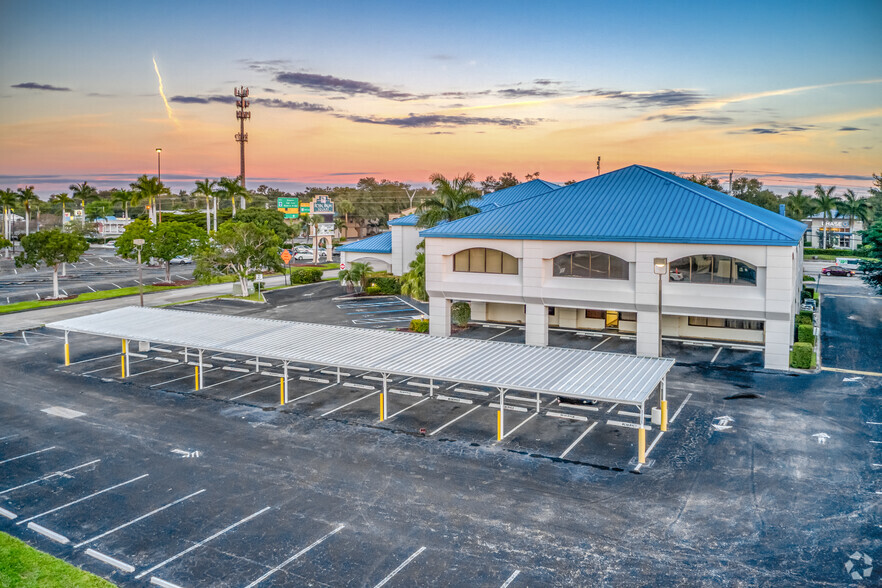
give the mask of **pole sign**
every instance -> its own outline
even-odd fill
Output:
[[[313,213],[327,213],[334,214],[334,204],[327,195],[317,195],[313,202],[312,209]]]
[[[346,267],[345,263],[341,262],[340,265],[340,270],[345,270],[346,268]]]
[[[286,219],[293,218],[297,218],[299,215],[299,198],[284,197],[284,198],[277,198],[277,210],[283,212]]]

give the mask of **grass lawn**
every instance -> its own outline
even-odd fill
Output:
[[[0,532],[0,586],[7,588],[113,588],[113,584],[103,579],[84,571],[61,560],[32,548],[21,541],[7,534]]]
[[[138,286],[124,288],[111,290],[106,290],[81,294],[74,298],[62,300],[38,300],[21,302],[0,306],[0,314],[28,310],[50,306],[80,302],[113,298],[138,294]],[[144,288],[144,294],[160,291],[185,287],[187,286],[159,286],[147,285]]]

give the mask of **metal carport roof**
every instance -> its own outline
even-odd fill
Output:
[[[204,350],[400,375],[451,381],[510,390],[517,390],[640,406],[664,379],[674,363],[674,359],[644,357],[553,347],[541,347],[510,343],[306,323],[153,308],[127,307],[105,312],[49,323],[46,327],[72,332],[151,342]]]

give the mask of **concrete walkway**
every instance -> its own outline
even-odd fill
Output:
[[[139,297],[135,295],[88,302],[64,304],[15,313],[0,315],[0,333],[6,333],[29,329],[38,328],[47,323],[139,304]],[[232,294],[233,283],[189,287],[146,294],[144,294],[144,306],[156,306]],[[285,276],[271,276],[264,279],[268,287],[282,286],[285,282]],[[324,278],[336,278],[338,270],[328,270],[323,273]]]

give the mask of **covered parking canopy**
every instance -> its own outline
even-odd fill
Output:
[[[203,351],[221,352],[282,361],[286,371],[282,387],[287,391],[287,364],[294,362],[376,372],[383,376],[384,392],[389,375],[442,380],[496,388],[500,393],[499,427],[503,428],[504,394],[511,390],[554,395],[575,399],[634,405],[640,408],[639,432],[642,446],[645,441],[644,405],[656,388],[661,390],[662,430],[666,427],[665,378],[674,363],[674,359],[643,357],[565,348],[531,346],[513,343],[433,336],[418,334],[153,308],[127,307],[101,313],[50,323],[47,327],[64,331],[67,345],[67,332],[73,332],[165,344],[196,350],[201,361]],[[198,370],[197,387],[203,370]]]

